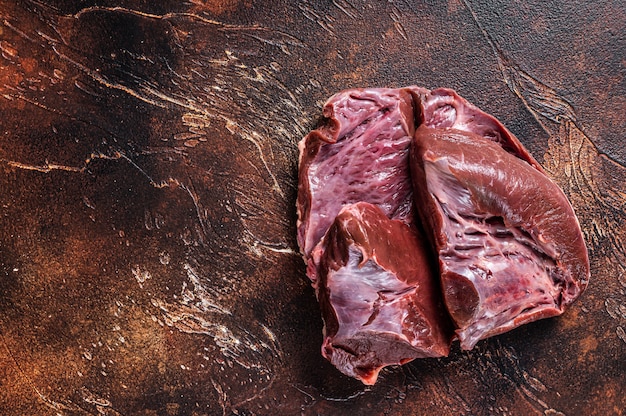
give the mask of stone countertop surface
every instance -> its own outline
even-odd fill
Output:
[[[0,414],[12,415],[419,415],[621,415],[626,409],[626,198],[626,7],[622,1],[457,0],[439,1],[274,1],[6,0],[0,3]],[[419,360],[383,371],[376,386],[368,387],[339,373],[321,357],[322,325],[319,309],[295,241],[298,141],[319,122],[322,105],[331,94],[348,87],[448,86],[500,120],[517,135],[569,197],[579,217],[590,251],[592,278],[586,293],[562,316],[537,322],[482,342],[467,353],[455,346],[448,358]]]

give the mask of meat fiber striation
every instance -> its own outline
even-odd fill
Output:
[[[449,89],[428,90],[417,86],[398,89],[357,89],[340,92],[329,99],[323,110],[325,121],[300,142],[297,239],[318,299],[325,325],[322,354],[342,372],[373,385],[381,368],[419,358],[446,356],[455,337],[464,349],[471,349],[478,341],[535,320],[560,314],[584,291],[589,279],[589,260],[578,220],[566,197],[514,135],[492,116],[485,113]]]

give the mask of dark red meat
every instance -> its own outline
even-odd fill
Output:
[[[448,89],[428,90],[417,86],[400,89],[356,89],[335,94],[324,106],[325,123],[300,141],[297,239],[326,322],[322,353],[340,370],[370,385],[384,365],[399,364],[418,357],[433,357],[447,354],[451,336],[449,324],[452,316],[462,348],[471,349],[478,340],[515,328],[523,323],[559,314],[585,289],[589,276],[589,263],[580,227],[568,200],[519,141],[501,123]],[[424,239],[419,233],[422,221],[427,232]],[[432,251],[434,260],[428,263],[425,252]],[[441,278],[437,284],[432,284],[433,273]],[[439,306],[442,297],[449,316]]]
[[[433,128],[446,128],[459,130],[475,134],[497,143],[508,152],[526,161],[534,167],[543,172],[543,170],[539,164],[528,152],[514,135],[507,129],[494,117],[482,111],[450,89],[440,88],[431,91],[421,88],[412,88],[413,93],[417,96],[415,100],[419,119],[417,123],[416,128],[420,125]]]
[[[314,249],[330,226],[343,206],[363,201],[378,205],[388,217],[411,222],[412,195],[408,162],[409,147],[414,131],[413,97],[409,89],[361,89],[341,92],[330,98],[322,111],[327,120],[325,124],[308,134],[299,144],[300,156],[298,202],[298,243],[305,258],[309,263],[309,277],[315,282],[315,264],[321,252],[314,253]]]
[[[449,89],[440,88],[432,91],[414,86],[400,89],[386,89],[382,88],[346,90],[331,97],[323,108],[325,123],[308,134],[300,143],[297,239],[305,260],[314,262],[309,266],[309,277],[315,282],[315,260],[321,254],[320,247],[315,253],[315,248],[342,207],[356,202],[365,201],[379,206],[389,218],[400,219],[408,223],[413,222],[412,203],[412,188],[408,163],[409,146],[416,127],[421,124],[431,127],[452,128],[475,133],[498,143],[511,152],[541,170],[540,166],[509,131],[493,117],[483,112]]]
[[[452,129],[429,128],[424,125],[417,130],[412,155],[413,181],[422,220],[431,233],[439,257],[440,271],[445,302],[456,325],[462,349],[470,349],[480,340],[512,329],[524,323],[563,313],[565,306],[574,301],[586,286],[589,278],[588,257],[581,230],[573,210],[564,194],[549,178],[526,162],[505,151],[500,145],[477,135]]]
[[[409,149],[415,129],[415,93],[427,94],[427,90],[414,89],[374,89],[345,91],[332,97],[324,107],[325,124],[307,135],[300,144],[300,160],[298,204],[298,240],[307,265],[307,273],[316,290],[325,324],[325,334],[322,352],[339,370],[368,384],[374,383],[381,368],[387,365],[400,364],[418,357],[433,357],[447,354],[453,332],[433,279],[434,273],[414,223],[413,200],[409,166]]]
[[[444,356],[448,354],[453,331],[439,295],[438,282],[429,261],[426,247],[416,229],[399,220],[391,220],[377,207],[368,203],[359,203],[342,208],[323,240],[325,250],[321,260],[317,293],[325,324],[325,335],[321,353],[343,373],[359,379],[366,384],[374,384],[381,368],[393,364],[403,364],[416,358]]]

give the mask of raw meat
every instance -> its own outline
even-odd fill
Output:
[[[540,166],[509,131],[493,117],[483,112],[449,89],[441,88],[432,91],[419,87],[414,86],[400,89],[375,88],[346,90],[331,97],[323,108],[325,123],[308,134],[299,144],[300,158],[297,208],[298,212],[297,237],[301,251],[309,265],[308,275],[315,283],[315,266],[323,248],[315,249],[337,214],[343,206],[362,201],[378,205],[388,217],[412,223],[412,187],[408,162],[408,153],[415,128],[421,124],[431,127],[452,128],[475,133],[498,143],[506,149],[541,170]]]
[[[453,330],[441,301],[438,283],[423,240],[416,229],[399,220],[391,220],[376,206],[363,202],[343,207],[323,239],[325,250],[321,260],[317,293],[325,324],[325,335],[321,353],[343,373],[359,379],[366,384],[374,384],[382,367],[393,364],[403,364],[416,358],[444,356],[448,354]]]
[[[373,89],[344,91],[332,97],[324,107],[326,123],[306,136],[300,143],[300,170],[298,201],[298,241],[307,265],[307,274],[315,287],[325,324],[322,354],[341,371],[368,384],[374,383],[382,366],[405,363],[417,357],[431,357],[447,355],[453,333],[450,320],[442,304],[432,268],[414,223],[413,200],[409,167],[409,148],[415,130],[415,94],[427,94],[428,90],[413,89]]]
[[[568,200],[514,135],[492,116],[488,115],[449,89],[428,90],[417,86],[398,89],[354,89],[335,94],[324,106],[325,122],[300,141],[297,240],[320,304],[325,324],[322,352],[339,370],[368,384],[374,383],[381,368],[420,357],[433,357],[447,354],[452,334],[450,328],[452,320],[463,349],[471,349],[478,340],[507,331],[529,321],[560,314],[585,289],[589,276],[589,263],[580,227]],[[426,256],[430,251],[433,258],[430,263]],[[419,231],[425,226],[425,238]],[[440,279],[433,285],[433,275]]]
[[[327,120],[325,124],[310,133],[300,142],[299,183],[297,206],[298,210],[298,242],[305,259],[309,263],[308,276],[315,282],[315,266],[322,251],[313,252],[343,206],[363,201],[378,205],[389,218],[400,219],[408,223],[412,222],[412,195],[408,162],[409,147],[415,130],[413,97],[409,89],[362,89],[344,91],[330,98],[322,111]]]
[[[473,133],[497,143],[508,152],[526,161],[537,169],[543,172],[542,168],[523,146],[515,136],[494,117],[484,112],[458,95],[455,91],[445,88],[439,88],[431,91],[421,88],[412,87],[412,91],[416,96],[415,101],[418,107],[418,121],[415,127],[424,126],[434,128],[448,128]]]
[[[475,134],[447,128],[429,128],[424,125],[417,129],[411,158],[414,188],[422,220],[430,232],[438,255],[444,298],[449,312],[458,328],[456,332],[463,349],[471,349],[479,340],[507,331],[527,322],[560,314],[586,287],[589,277],[589,266],[587,252],[576,216],[565,195],[548,177],[528,163],[504,150],[502,146]]]

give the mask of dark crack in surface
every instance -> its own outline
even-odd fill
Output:
[[[349,0],[286,2],[224,1],[183,2],[99,1],[9,1],[0,3],[0,407],[8,414],[57,415],[165,415],[380,414],[621,414],[625,408],[626,252],[622,227],[626,198],[623,145],[624,6],[617,1],[575,4],[588,13],[575,13],[556,2],[477,1],[371,2]],[[366,387],[337,373],[320,355],[322,320],[295,244],[296,143],[317,122],[323,101],[342,88],[397,85],[450,86],[510,127],[568,194],[579,216],[591,250],[592,280],[586,294],[561,318],[534,323],[481,344],[472,353],[455,349],[449,358],[419,360],[402,367],[383,370],[376,386]]]

